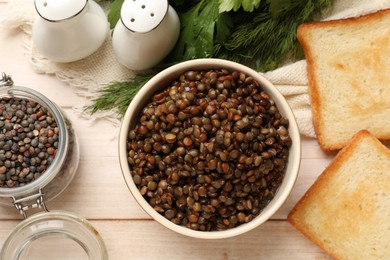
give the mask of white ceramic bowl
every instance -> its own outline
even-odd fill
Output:
[[[298,128],[293,114],[288,104],[285,99],[271,83],[259,73],[243,65],[231,61],[216,59],[200,59],[183,62],[170,67],[161,72],[148,81],[137,94],[129,106],[122,123],[119,141],[119,154],[121,167],[123,175],[129,189],[136,200],[143,209],[152,217],[157,221],[166,227],[178,233],[191,237],[207,239],[217,239],[231,237],[244,233],[257,227],[269,219],[282,205],[290,193],[293,187],[297,177],[300,163],[301,153],[301,143]],[[249,222],[224,231],[196,231],[180,225],[176,225],[153,209],[147,201],[142,196],[133,181],[127,158],[127,139],[129,130],[134,127],[143,108],[149,102],[153,94],[166,88],[171,81],[178,78],[181,73],[191,70],[221,69],[222,68],[240,71],[251,76],[260,83],[263,88],[275,102],[281,114],[289,120],[289,133],[292,140],[292,145],[290,148],[288,164],[283,181],[275,196],[259,215]]]

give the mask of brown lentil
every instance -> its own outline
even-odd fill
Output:
[[[155,94],[151,102],[145,107],[138,123],[128,134],[128,161],[135,183],[143,196],[155,210],[176,224],[185,226],[192,229],[204,231],[225,230],[249,222],[258,215],[274,196],[284,177],[291,141],[288,130],[288,120],[281,115],[272,99],[262,89],[257,81],[241,72],[221,70],[187,71],[174,81],[162,92]]]

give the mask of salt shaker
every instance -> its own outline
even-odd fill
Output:
[[[105,14],[103,10],[97,3],[92,0],[34,0],[37,15],[33,25],[32,38],[37,49],[45,56],[49,59],[56,62],[72,62],[86,57],[93,53],[100,47],[107,37],[108,29],[108,22]]]
[[[121,8],[120,19],[114,28],[113,37],[113,48],[119,62],[128,68],[135,71],[148,69],[153,67],[163,60],[173,48],[178,39],[180,31],[180,23],[179,18],[175,10],[168,4],[168,0],[125,0]]]

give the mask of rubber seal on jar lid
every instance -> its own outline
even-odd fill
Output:
[[[77,15],[83,11],[89,0],[35,0],[34,2],[36,10],[41,17],[46,20],[50,21],[55,22],[68,19],[73,17]]]
[[[143,33],[149,32],[158,27],[166,15],[168,11],[169,5],[167,0],[125,0],[121,8],[121,20],[125,27],[134,32]]]
[[[20,223],[16,226],[4,243],[0,253],[0,259],[45,259],[83,259],[106,260],[108,256],[104,242],[98,232],[89,222],[82,218],[67,212],[61,211],[53,211],[49,212],[43,212],[33,215]]]

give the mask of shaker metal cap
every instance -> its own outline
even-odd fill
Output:
[[[167,0],[125,0],[122,6],[121,11],[121,20],[125,27],[134,32],[145,33],[151,31],[157,27],[161,23],[168,11],[169,5]]]
[[[88,1],[89,0],[34,0],[36,10],[41,17],[46,20],[54,22],[63,20],[71,18],[75,16],[81,12],[85,7]]]

